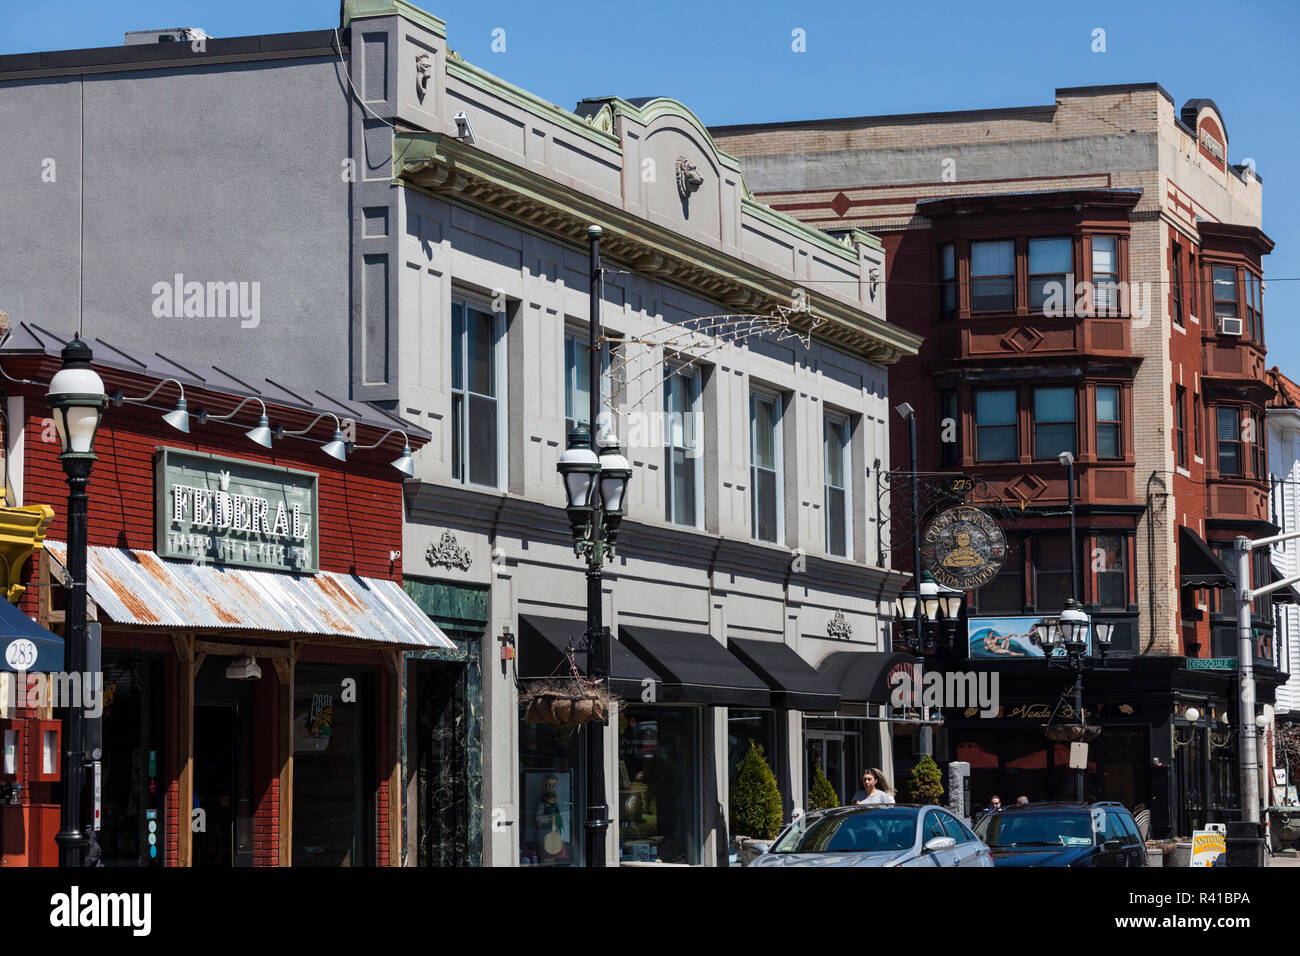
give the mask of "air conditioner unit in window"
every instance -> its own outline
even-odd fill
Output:
[[[1220,317],[1219,322],[1219,334],[1223,335],[1242,336],[1242,320],[1239,318],[1225,317]]]

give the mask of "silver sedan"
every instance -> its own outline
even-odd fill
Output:
[[[818,866],[993,867],[992,852],[965,823],[944,808],[931,805],[872,805],[844,807],[809,813],[794,821],[748,865],[753,866]]]

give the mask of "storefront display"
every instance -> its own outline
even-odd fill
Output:
[[[619,844],[621,861],[699,864],[702,790],[700,776],[700,714],[698,709],[685,707],[661,707],[631,705],[619,710]]]
[[[521,818],[520,865],[570,866],[583,864],[582,784],[579,736],[574,730],[557,728],[543,724],[530,724],[520,721],[520,780]]]

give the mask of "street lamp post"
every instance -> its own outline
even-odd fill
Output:
[[[584,642],[587,652],[587,679],[594,682],[608,675],[608,636],[603,623],[602,590],[604,560],[614,554],[614,547],[624,511],[624,498],[632,469],[611,429],[599,434],[601,383],[600,307],[601,289],[599,256],[600,226],[588,228],[590,259],[590,329],[589,426],[580,422],[568,435],[568,446],[557,467],[566,488],[566,508],[574,540],[575,554],[587,560],[587,622]],[[592,721],[584,725],[586,766],[586,866],[602,868],[605,864],[605,842],[609,824],[605,794],[603,722]]]
[[[1076,459],[1071,452],[1065,451],[1058,456],[1058,461],[1067,468],[1070,556],[1070,565],[1072,597],[1077,604],[1080,600],[1080,588],[1076,531],[1075,478],[1074,464]]]
[[[1072,671],[1074,678],[1072,692],[1072,707],[1080,727],[1084,726],[1082,691],[1082,673],[1097,660],[1088,653],[1090,632],[1095,632],[1101,662],[1104,666],[1106,652],[1112,639],[1114,624],[1109,622],[1093,622],[1072,597],[1067,602],[1055,625],[1039,623],[1036,627],[1049,669],[1055,667]],[[1081,803],[1085,798],[1085,768],[1075,768],[1075,797]],[[1058,645],[1064,650],[1064,658],[1056,658],[1053,651]]]
[[[95,459],[94,440],[107,399],[102,381],[92,367],[92,349],[76,337],[62,351],[62,365],[51,381],[46,397],[61,444],[60,458],[69,484],[67,546],[67,605],[65,613],[66,670],[84,680],[88,654],[86,621],[87,487]],[[83,709],[71,701],[66,710],[65,744],[62,758],[63,800],[60,831],[54,837],[60,849],[60,866],[77,868],[83,864],[82,852],[89,842],[83,819],[82,802],[87,758]]]

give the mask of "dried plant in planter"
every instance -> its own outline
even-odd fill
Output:
[[[591,681],[578,677],[554,677],[531,682],[521,688],[519,700],[525,711],[526,723],[543,723],[562,728],[578,726],[595,720],[604,723],[607,718],[610,703],[615,699],[603,681]]]

